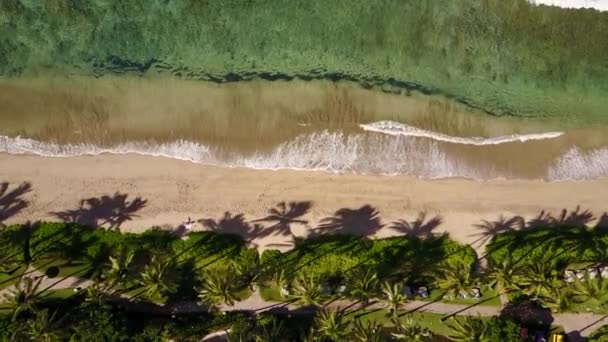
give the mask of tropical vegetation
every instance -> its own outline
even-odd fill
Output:
[[[208,332],[230,328],[230,340],[251,341],[288,340],[389,340],[430,341],[441,334],[455,341],[493,341],[501,335],[517,340],[520,326],[543,327],[506,312],[504,317],[446,316],[441,329],[430,329],[413,315],[409,303],[420,300],[491,305],[482,292],[505,296],[508,308],[526,303],[554,313],[573,312],[608,313],[608,281],[604,248],[608,231],[544,217],[547,224],[524,224],[516,230],[507,230],[491,238],[486,253],[488,264],[482,270],[473,248],[455,242],[446,235],[429,235],[423,239],[410,235],[381,239],[369,239],[346,234],[320,234],[302,240],[289,251],[265,250],[261,255],[240,236],[211,232],[191,232],[182,237],[156,227],[138,235],[68,223],[37,222],[4,227],[0,232],[4,250],[13,252],[3,254],[13,270],[3,281],[1,324],[5,339],[66,340],[69,334],[72,341],[126,340],[126,336],[138,336],[144,340],[161,341],[176,337],[188,340]],[[235,312],[227,316],[222,313],[257,290],[270,303],[277,301],[301,308],[299,313],[255,315]],[[81,287],[56,290],[48,283],[75,277],[87,283]],[[179,311],[179,302],[195,305],[194,311]],[[373,316],[373,310],[382,310],[383,316]],[[424,288],[430,297],[425,298],[419,291]]]

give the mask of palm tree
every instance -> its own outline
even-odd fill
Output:
[[[349,282],[351,288],[349,292],[350,296],[362,302],[363,306],[367,306],[369,299],[377,295],[378,287],[379,283],[377,275],[372,269],[368,268],[354,273]]]
[[[335,311],[325,309],[320,311],[318,315],[315,318],[315,324],[320,335],[332,341],[342,341],[346,334],[346,330],[349,324],[344,318],[343,314]]]
[[[323,339],[315,328],[313,325],[308,332],[309,333],[305,333],[300,336],[300,341],[305,342],[319,342]]]
[[[256,285],[260,283],[261,273],[261,267],[257,258],[253,264],[245,263],[233,262],[232,266],[237,276],[238,274],[238,281],[243,284],[243,287],[248,287],[252,292],[256,290],[255,289]]]
[[[283,322],[274,317],[271,322],[261,326],[258,326],[258,330],[255,336],[255,342],[276,342],[287,341],[284,337],[285,333],[285,330]]]
[[[252,341],[255,337],[254,332],[254,326],[252,322],[248,320],[249,321],[241,321],[236,323],[232,325],[231,329],[226,333],[226,338],[228,342],[248,342]]]
[[[36,312],[36,305],[39,300],[39,293],[38,289],[43,278],[34,279],[30,277],[24,276],[16,283],[14,289],[9,289],[3,296],[6,302],[10,303],[13,308],[12,320],[15,322],[21,312]]]
[[[408,315],[404,320],[394,319],[393,321],[396,331],[395,333],[392,333],[393,338],[399,341],[424,342],[429,342],[433,340],[433,335],[431,331],[427,329],[422,327],[414,321],[411,315]]]
[[[450,298],[453,298],[459,295],[469,295],[473,288],[477,286],[477,282],[471,271],[471,267],[463,262],[458,262],[451,264],[446,264],[436,281],[437,286]]]
[[[111,289],[117,286],[123,287],[127,284],[129,280],[128,275],[129,277],[130,266],[133,260],[134,254],[132,251],[128,251],[124,247],[116,257],[110,256],[109,259],[111,263],[111,267],[102,274],[102,278],[104,283],[107,287]]]
[[[380,288],[384,296],[379,299],[384,303],[389,310],[389,314],[395,319],[397,318],[397,313],[400,307],[405,304],[407,300],[403,294],[403,285],[399,283],[395,283],[391,285],[389,282],[384,282]]]
[[[596,310],[604,306],[608,303],[608,279],[599,277],[595,279],[592,279],[589,272],[585,272],[583,279],[576,277],[572,289],[573,298],[576,303],[586,304],[587,309]]]
[[[385,341],[384,337],[380,333],[383,327],[376,321],[372,320],[368,321],[364,324],[361,319],[356,319],[353,324],[353,328],[352,332],[351,341],[358,342],[380,342]]]
[[[492,287],[500,296],[501,301],[503,305],[506,304],[506,298],[505,293],[513,290],[517,290],[521,279],[522,267],[517,265],[511,257],[507,256],[496,265],[493,266],[490,272],[487,276],[488,286]]]
[[[165,300],[167,295],[176,292],[178,284],[176,280],[169,273],[171,269],[174,269],[175,263],[173,258],[166,257],[164,258],[160,257],[160,258],[154,255],[145,267],[138,280],[139,284],[145,287],[146,291],[146,297],[152,300],[157,299],[161,301]]]
[[[540,261],[530,265],[524,269],[521,276],[520,287],[522,288],[522,292],[535,300],[539,298],[544,293],[549,293],[554,287],[558,285],[556,280],[554,268],[550,263]]]
[[[574,295],[571,289],[566,287],[559,288],[557,287],[553,287],[546,292],[540,295],[538,299],[541,305],[551,310],[556,313],[560,313],[565,312],[571,309],[572,307]]]
[[[451,317],[451,322],[447,323],[448,326],[452,331],[451,335],[448,335],[448,338],[453,341],[464,342],[492,342],[488,326],[484,320],[470,316],[462,316],[464,317],[457,318]]]
[[[321,294],[319,290],[319,280],[312,276],[307,278],[305,277],[299,277],[295,282],[293,295],[301,304],[306,305],[321,306]]]
[[[223,304],[231,306],[239,299],[238,296],[239,287],[237,282],[236,277],[232,271],[220,271],[216,270],[208,273],[202,278],[202,287],[198,290],[200,299],[204,302],[211,305],[218,305]]]
[[[279,269],[273,274],[272,279],[272,284],[278,288],[280,289],[281,288],[285,286],[288,282],[287,275],[284,269]]]
[[[28,341],[45,342],[51,342],[60,340],[57,334],[59,321],[55,319],[56,311],[51,315],[48,314],[48,310],[42,310],[36,314],[35,318],[28,320],[25,327],[24,335],[29,337]]]

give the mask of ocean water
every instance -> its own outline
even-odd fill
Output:
[[[312,82],[253,82],[241,84],[213,85],[201,82],[133,80],[106,78],[93,81],[86,79],[38,79],[0,82],[0,153],[27,154],[54,157],[109,154],[138,154],[185,160],[199,164],[274,170],[286,169],[381,175],[406,175],[429,179],[459,177],[481,180],[494,179],[541,179],[547,181],[570,179],[590,179],[608,176],[608,127],[579,127],[558,122],[532,121],[528,119],[492,117],[446,99],[418,94],[387,94],[346,83]]]
[[[555,6],[565,8],[589,8],[596,9],[600,11],[608,11],[608,0],[531,0],[528,2],[538,5],[542,5]]]

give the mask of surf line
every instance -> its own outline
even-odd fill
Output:
[[[392,121],[381,121],[372,123],[359,125],[363,130],[392,135],[408,136],[415,137],[428,138],[433,140],[457,144],[463,144],[480,146],[489,145],[493,145],[517,142],[523,142],[537,140],[552,139],[562,136],[565,132],[551,132],[527,134],[515,134],[488,138],[480,137],[462,137],[452,136],[440,133],[422,129],[408,125]]]

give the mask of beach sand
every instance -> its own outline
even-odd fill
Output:
[[[32,190],[23,195],[29,206],[5,220],[5,224],[24,222],[28,220],[59,220],[51,213],[79,209],[80,200],[119,193],[128,195],[127,202],[139,197],[147,201],[144,207],[130,214],[131,218],[120,226],[121,231],[140,232],[153,226],[159,226],[168,229],[178,226],[190,216],[193,220],[206,219],[220,220],[227,211],[234,215],[242,214],[248,222],[265,217],[268,210],[283,201],[312,201],[312,206],[304,216],[296,218],[309,223],[292,223],[293,234],[304,237],[323,220],[342,208],[357,209],[367,204],[378,210],[383,227],[376,232],[375,237],[384,237],[401,233],[389,227],[397,220],[415,221],[420,212],[427,212],[427,220],[437,215],[443,220],[434,233],[448,232],[458,242],[473,243],[480,253],[483,241],[479,241],[477,224],[481,224],[482,220],[495,221],[502,215],[507,218],[517,214],[529,219],[547,210],[557,215],[564,208],[573,210],[578,206],[592,211],[597,218],[608,209],[608,179],[572,182],[568,181],[550,183],[535,181],[498,180],[482,182],[462,179],[424,180],[401,176],[338,175],[329,173],[285,170],[279,171],[220,168],[164,158],[133,155],[108,155],[61,158],[0,154],[0,182],[10,182],[9,191],[22,182],[31,182]],[[292,236],[277,234],[251,240],[260,248],[288,248]],[[88,211],[98,223],[102,223],[108,209],[103,207]],[[204,229],[198,222],[192,229]],[[267,227],[271,223],[259,222]]]

